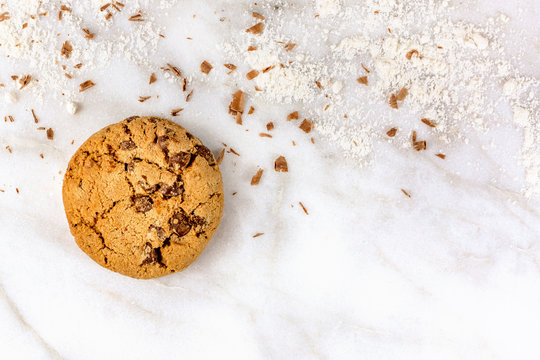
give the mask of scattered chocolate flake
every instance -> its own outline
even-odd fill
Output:
[[[389,102],[390,106],[395,109],[398,109],[398,105],[396,96],[395,94],[391,94]]]
[[[256,86],[254,86],[255,91],[262,91],[262,89],[261,89]]]
[[[182,75],[181,71],[176,67],[168,63],[167,62],[167,66],[170,71],[176,76],[180,78]]]
[[[418,59],[419,56],[419,52],[417,50],[413,49],[414,50],[410,50],[406,55],[406,58],[410,61],[415,54]]]
[[[279,156],[275,161],[274,168],[276,172],[288,172],[288,166],[285,157],[281,156]]]
[[[446,155],[441,153],[434,154],[436,155],[436,156],[442,159],[445,159],[446,157]]]
[[[48,128],[46,131],[46,135],[48,140],[53,140],[54,138],[54,130],[52,128]]]
[[[16,80],[19,78],[17,75],[13,75],[12,74],[11,79],[15,81]]]
[[[409,198],[411,198],[411,196],[408,192],[403,189],[401,189],[402,193]]]
[[[239,90],[232,95],[232,100],[229,106],[229,114],[231,114],[237,117],[237,122],[239,121],[238,117],[240,117],[240,123],[241,121],[241,115],[243,114],[244,110],[245,101],[245,97],[244,93],[240,90]]]
[[[268,131],[270,131],[274,129],[274,125],[273,122],[268,122],[266,125],[267,132]]]
[[[31,109],[32,117],[33,115],[34,123],[36,123],[36,125],[39,121],[33,109]]]
[[[5,148],[7,149],[9,153],[12,153],[12,150],[8,144]]]
[[[81,63],[78,64],[74,65],[74,68],[79,69],[84,65]]]
[[[254,51],[258,49],[256,46],[251,46],[252,45],[248,46],[247,52],[248,51]]]
[[[16,193],[19,194],[20,194],[20,192],[18,188],[16,188]]]
[[[201,63],[200,67],[201,71],[201,72],[207,75],[208,75],[213,68],[213,67],[210,63],[205,60]]]
[[[265,17],[262,15],[256,12],[252,12],[252,16],[255,18],[262,20],[265,20]]]
[[[312,129],[313,124],[312,121],[310,121],[306,119],[304,119],[300,125],[299,128],[305,132],[306,133],[310,133]]]
[[[43,160],[44,159],[44,155],[41,153],[40,152],[40,156]]]
[[[435,128],[436,126],[436,124],[432,122],[432,121],[426,118],[422,118],[421,121],[428,126],[432,128]]]
[[[257,34],[259,34],[263,31],[264,27],[264,26],[262,22],[260,22],[255,25],[247,29],[246,32],[256,35]]]
[[[299,118],[299,114],[298,111],[295,111],[291,113],[287,116],[287,121],[296,120]]]
[[[246,78],[249,80],[251,80],[259,75],[259,71],[256,70],[252,70],[246,74]]]
[[[139,96],[139,100],[138,101],[142,103],[151,98],[151,96]]]
[[[248,114],[253,114],[255,110],[256,109],[252,106],[251,105],[249,111],[248,109]]]
[[[284,46],[286,47],[284,47],[286,52],[290,51],[296,47],[296,43],[289,43]]]
[[[224,157],[225,151],[225,147],[220,153],[220,154],[216,161],[217,165],[220,165],[222,162]]]
[[[294,140],[292,140],[292,145],[295,146],[296,146],[296,144]]]
[[[233,64],[224,64],[225,67],[230,70],[228,73],[229,74],[231,74],[237,67]]]
[[[6,20],[9,20],[10,18],[10,13],[8,12],[2,12],[4,13],[0,13],[0,22],[2,22]]]
[[[63,74],[69,79],[72,79],[72,76],[70,74],[66,73]]]
[[[361,67],[369,74],[371,71],[367,69],[364,65],[365,64],[361,64]]]
[[[143,18],[141,13],[139,13],[134,15],[133,15],[128,19],[129,21],[140,22],[144,21],[144,18]]]
[[[270,66],[269,66],[262,70],[263,73],[265,73],[271,70],[276,66],[274,65]]]
[[[171,112],[171,116],[177,116],[180,112],[184,110],[184,108],[176,108],[178,109],[173,109]]]
[[[426,141],[417,141],[417,135],[416,131],[413,131],[411,136],[412,144],[413,148],[417,151],[426,150],[427,146],[427,145]]]
[[[8,115],[8,118],[10,122],[14,122],[15,121],[12,115]]]
[[[257,185],[258,185],[263,174],[263,172],[264,170],[259,168],[255,175],[252,177],[251,184],[252,186]]]
[[[406,88],[402,88],[398,93],[396,98],[398,102],[399,101],[403,101],[406,97],[408,94],[408,89]]]
[[[238,153],[231,147],[228,152],[238,156],[240,156],[240,154]]]
[[[150,76],[149,80],[149,84],[151,84],[157,81],[157,79],[155,73],[152,73]]]
[[[32,78],[32,76],[30,75],[23,75],[19,80],[19,84],[21,85],[19,89],[20,90],[21,90],[27,86],[30,82]]]
[[[306,208],[301,201],[300,203],[299,201],[299,204],[307,216],[308,214],[309,216],[309,213]]]
[[[135,207],[136,212],[146,213],[146,212],[150,211],[153,207],[153,201],[151,197],[146,195],[136,195],[132,197],[133,206]]]
[[[27,28],[28,24],[29,23],[23,23],[22,28],[23,29]]]
[[[93,39],[95,35],[94,33],[91,33],[89,29],[83,28],[82,30],[85,34],[85,36],[84,37],[89,40]]]
[[[240,113],[236,113],[235,116],[236,122],[238,125],[242,125],[242,114]]]
[[[106,3],[108,4],[104,4],[100,9],[100,11],[103,11],[107,9],[111,4],[112,3]]]
[[[367,76],[363,76],[358,78],[357,77],[357,82],[364,85],[368,86],[368,78]]]
[[[182,83],[182,91],[185,92],[186,92],[187,88],[187,79],[185,78],[183,78]]]
[[[37,130],[42,131],[47,129],[44,127],[38,127]]]
[[[89,80],[86,81],[80,84],[80,88],[79,91],[82,92],[96,85],[95,84],[93,81]]]
[[[107,13],[107,15],[105,17],[106,20],[110,20],[112,18],[112,14],[111,13]]]
[[[322,89],[322,86],[320,82],[319,81],[315,81],[316,84],[319,89]]]
[[[185,99],[186,102],[189,102],[190,101],[194,91],[193,88],[188,94]]]
[[[272,135],[265,133],[259,133],[259,136],[262,137],[272,138]]]
[[[137,148],[137,146],[134,141],[130,140],[128,140],[120,142],[119,147],[122,150],[132,150],[136,148]]]
[[[394,127],[395,128],[392,128],[386,132],[386,135],[389,137],[394,137],[396,134],[398,130],[398,129]]]
[[[66,58],[70,58],[71,54],[71,53],[73,49],[70,43],[66,40],[63,44],[62,48],[61,49],[61,55],[65,56]]]
[[[312,136],[311,139],[310,139],[312,144],[315,144],[314,138]]]

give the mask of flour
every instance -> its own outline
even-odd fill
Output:
[[[525,139],[521,154],[527,173],[527,194],[540,193],[540,133],[537,122],[540,109],[538,79],[523,77],[513,64],[519,62],[519,56],[507,53],[501,41],[504,37],[504,25],[511,20],[503,14],[488,18],[482,25],[452,20],[453,6],[450,1],[415,0],[409,1],[382,0],[348,1],[317,1],[309,5],[288,5],[284,3],[277,7],[271,1],[259,2],[255,10],[266,17],[264,34],[259,35],[241,34],[223,47],[227,54],[257,70],[271,66],[275,68],[255,79],[260,92],[246,86],[245,91],[250,95],[271,103],[294,103],[306,114],[315,120],[315,128],[332,142],[338,145],[361,165],[369,164],[373,143],[381,139],[388,128],[395,125],[399,115],[399,122],[404,128],[416,129],[420,118],[429,118],[436,124],[431,133],[441,145],[458,141],[467,142],[470,131],[485,131],[508,119],[506,115],[496,110],[503,104],[510,105],[515,123],[523,128]],[[390,95],[405,87],[409,93],[397,112],[387,105]],[[399,135],[391,141],[410,148],[410,138]],[[355,80],[360,76],[367,76],[369,86],[359,85]],[[297,47],[288,53],[282,44],[297,43]],[[293,21],[296,31],[287,31],[287,25]],[[248,45],[257,46],[257,51],[246,51]],[[418,119],[404,122],[402,117]]]

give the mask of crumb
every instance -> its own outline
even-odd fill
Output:
[[[275,161],[274,168],[276,172],[288,172],[288,165],[286,160],[285,157],[281,156],[279,156]]]

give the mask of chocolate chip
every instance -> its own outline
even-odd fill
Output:
[[[195,138],[191,133],[187,132],[186,133],[187,138],[191,140]]]
[[[191,158],[191,154],[186,152],[182,152],[171,155],[169,159],[169,165],[177,169],[181,169],[186,167],[190,162]]]
[[[113,153],[113,151],[114,151],[112,146],[110,144],[106,144],[106,145],[108,152],[109,153]]]
[[[178,196],[183,194],[184,190],[183,186],[180,182],[175,182],[172,186],[162,183],[160,185],[160,192],[163,196],[166,199]]]
[[[153,206],[153,201],[150,196],[142,195],[136,195],[132,197],[133,204],[137,212],[140,212],[145,213],[151,210]]]
[[[152,248],[152,245],[148,242],[147,241],[143,250],[143,254],[145,255],[145,259],[143,260],[142,265],[150,264],[155,263],[159,263],[161,260],[161,252],[159,248]]]
[[[128,164],[125,164],[125,171],[128,172],[132,172],[134,170],[135,164],[132,162]]]
[[[126,118],[124,121],[128,123],[132,122],[134,120],[139,118],[139,116],[133,116]]]
[[[165,135],[166,136],[159,136],[157,139],[157,143],[160,147],[161,149],[164,153],[168,153],[167,142],[168,144],[169,137]]]
[[[185,235],[190,231],[191,227],[188,217],[183,212],[177,212],[173,215],[169,221],[169,224],[171,231],[175,232],[178,236],[183,236]]]
[[[206,147],[203,145],[200,145],[196,146],[197,151],[197,155],[201,156],[206,159],[209,164],[211,166],[215,164],[215,160],[213,155],[211,151]]]
[[[139,186],[148,193],[152,193],[158,190],[160,186],[158,185],[160,184],[151,185],[145,180],[141,180],[138,182]]]
[[[203,218],[196,215],[192,215],[190,219],[190,223],[194,226],[203,226],[206,224],[206,220]]]
[[[150,225],[149,229],[150,231],[155,230],[156,232],[156,236],[157,236],[159,240],[164,240],[166,239],[166,235],[165,231],[162,227],[154,225]]]
[[[131,132],[127,124],[124,124],[122,125],[125,133],[129,135],[131,135]]]
[[[130,140],[122,141],[119,146],[120,149],[123,150],[132,150],[138,147],[136,145],[130,138]]]

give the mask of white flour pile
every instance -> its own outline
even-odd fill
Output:
[[[490,18],[481,26],[452,19],[453,9],[448,1],[418,0],[409,1],[383,0],[350,1],[317,0],[298,3],[268,1],[260,2],[250,10],[263,15],[264,20],[252,18],[251,24],[261,20],[265,30],[260,34],[253,34],[240,30],[240,35],[224,46],[227,54],[261,72],[244,90],[250,95],[275,104],[291,103],[298,106],[304,117],[312,118],[318,131],[340,145],[348,154],[364,164],[369,162],[372,144],[376,139],[386,137],[385,132],[396,125],[399,113],[399,132],[392,140],[411,148],[411,130],[429,130],[431,136],[436,135],[438,143],[443,144],[458,140],[467,141],[466,134],[472,130],[487,130],[506,118],[498,110],[500,104],[511,104],[515,121],[525,131],[522,158],[527,170],[527,195],[540,192],[540,124],[539,81],[519,74],[513,63],[519,63],[519,57],[507,54],[501,43],[509,18],[503,14]],[[399,110],[392,109],[389,104],[391,94],[397,94],[402,87],[408,89],[407,97],[399,104]],[[421,123],[420,118],[427,118],[436,126],[432,129]],[[368,86],[358,83],[356,78],[367,76]],[[286,44],[297,44],[292,50]]]
[[[33,91],[41,101],[45,94],[66,100],[66,110],[72,113],[76,111],[76,105],[71,101],[82,99],[83,95],[79,91],[79,84],[88,79],[84,76],[89,70],[106,67],[113,57],[125,58],[141,66],[151,66],[148,62],[149,55],[155,53],[160,39],[160,30],[153,17],[145,10],[162,11],[172,7],[177,0],[160,0],[116,1],[100,0],[82,1],[66,0],[61,2],[52,0],[14,0],[4,1],[0,0],[0,20],[4,16],[4,20],[0,22],[0,54],[32,69],[32,80],[22,91]],[[20,83],[16,81],[1,79],[6,100],[10,102],[16,101]],[[72,49],[68,56],[60,52],[65,41],[68,41]],[[143,21],[129,21],[130,17],[140,13]],[[86,28],[90,36],[82,30]]]

